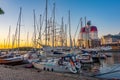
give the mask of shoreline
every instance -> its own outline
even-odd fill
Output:
[[[78,74],[80,75],[76,74],[66,73],[50,72],[46,71],[38,70],[34,68],[29,68],[31,69],[25,68],[24,69],[24,65],[12,66],[4,65],[0,65],[0,71],[1,69],[0,74],[0,80],[100,80],[99,78],[91,77],[82,75]],[[103,79],[101,80],[105,80],[107,79]]]

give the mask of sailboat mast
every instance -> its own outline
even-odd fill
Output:
[[[69,17],[69,32],[70,42],[70,46],[72,49],[72,44],[71,33],[71,26],[70,15],[70,9],[68,13]]]
[[[55,23],[55,3],[53,3],[53,23],[52,34],[53,32],[52,37],[52,44],[53,50],[55,45],[53,44],[56,44],[56,36]]]
[[[29,32],[27,32],[27,48],[29,45]]]
[[[65,23],[65,45],[67,48],[67,25]]]
[[[81,28],[83,27],[82,17],[80,18]]]
[[[76,38],[77,32],[79,28],[81,21],[81,17],[77,27],[74,37],[73,42],[74,40],[74,47],[76,47]]]
[[[42,24],[42,15],[40,15],[40,26],[39,35],[40,43],[41,41],[41,36]]]
[[[4,50],[6,47],[5,38],[4,41]]]
[[[83,33],[80,33],[80,30],[79,33],[80,37],[78,38],[83,39]],[[82,16],[80,20],[81,26],[81,30],[83,26],[82,18]]]
[[[12,49],[13,49],[15,42],[15,35],[13,33],[12,38]]]
[[[10,36],[11,30],[11,26],[9,26],[8,38],[8,42],[7,47],[10,48]]]
[[[35,10],[33,10],[34,18],[34,48],[36,48],[36,28],[35,21],[36,23],[35,18]]]
[[[84,17],[85,21],[85,27],[86,25],[86,16]]]
[[[48,5],[47,7],[48,3],[48,0],[46,0],[46,8],[45,9],[46,13],[45,26],[45,45],[47,45],[47,12],[49,11],[47,9]]]
[[[19,20],[18,24],[19,22],[18,27],[18,51],[19,51],[20,43],[20,35],[21,23],[21,18],[22,8],[20,6],[20,12],[19,16]],[[18,53],[19,53],[19,52],[18,52]]]
[[[47,45],[49,45],[50,41],[50,20],[48,20],[48,35],[47,39],[48,37],[48,41]]]
[[[63,29],[64,25],[63,18],[62,16],[62,20],[61,31],[61,45],[63,48],[63,32],[64,34]]]

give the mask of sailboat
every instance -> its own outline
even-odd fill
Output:
[[[0,64],[11,64],[21,62],[23,61],[23,57],[21,55],[13,53],[13,50],[9,51],[8,52],[8,53],[1,56],[0,57]],[[20,8],[20,12],[18,22],[16,29],[17,31],[17,27],[19,27],[19,31],[18,40],[18,47],[19,49],[20,39],[20,33],[21,19],[21,14],[22,8]],[[18,52],[19,52],[19,51],[18,50]]]
[[[34,62],[32,63],[34,67],[38,69],[50,71],[61,72],[74,73],[78,73],[80,70],[81,66],[79,62],[77,61],[75,57],[77,56],[71,55],[67,55],[58,59],[48,59],[38,62]]]
[[[36,50],[37,46],[36,33],[36,23],[35,25],[36,21],[35,10],[33,10],[34,16],[34,31],[33,35],[34,33],[33,37],[34,35],[33,40],[33,44],[34,42],[33,46],[34,48],[30,51],[29,51],[25,54],[23,55],[24,59],[24,63],[30,63],[31,64],[33,62],[39,61],[40,59],[44,57],[45,56],[43,56],[39,53],[40,52]]]
[[[22,56],[14,56],[10,58],[8,58],[0,59],[0,64],[14,64],[21,63],[23,60]]]
[[[53,3],[53,15],[50,19],[49,21],[48,18],[48,0],[46,0],[45,13],[45,40],[44,38],[45,42],[44,46],[43,43],[38,42],[38,44],[42,46],[44,52],[45,51],[47,53],[53,53],[54,51],[58,51],[63,49],[60,47],[61,48],[57,47],[58,45],[57,46],[58,42],[57,37],[58,35],[57,34],[59,34],[60,30],[59,32],[56,32],[60,29],[56,28],[55,17],[55,3]],[[50,39],[51,39],[51,43],[52,47],[49,45],[50,41]],[[59,37],[61,35],[62,37],[62,34],[60,34]],[[51,35],[51,38],[50,37]]]

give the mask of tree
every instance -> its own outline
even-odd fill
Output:
[[[0,15],[3,14],[4,14],[4,12],[0,7]]]

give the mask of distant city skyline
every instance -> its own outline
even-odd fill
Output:
[[[52,13],[53,5],[54,1],[56,4],[56,22],[59,24],[61,24],[61,17],[64,17],[64,23],[68,23],[68,10],[72,11],[71,12],[71,27],[72,37],[73,37],[77,28],[77,26],[81,17],[87,17],[87,20],[91,20],[92,24],[93,25],[97,26],[98,30],[98,34],[99,38],[103,35],[112,34],[118,34],[120,31],[119,23],[120,19],[120,4],[119,6],[120,0],[48,0],[48,17],[51,17]],[[22,14],[21,39],[21,41],[23,45],[26,41],[27,37],[27,33],[29,32],[29,39],[31,39],[33,32],[34,27],[33,26],[33,9],[35,9],[36,13],[37,21],[38,23],[40,14],[44,15],[45,9],[45,0],[0,0],[0,8],[2,8],[3,9],[5,13],[4,15],[0,15],[0,47],[3,46],[4,40],[7,40],[9,30],[9,26],[11,26],[11,38],[15,31],[19,14],[19,8],[22,7]],[[78,32],[80,30],[80,26],[79,28]],[[43,28],[44,30],[44,27]],[[12,41],[12,38],[11,39]]]

